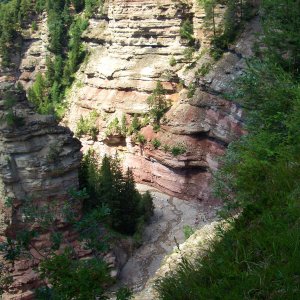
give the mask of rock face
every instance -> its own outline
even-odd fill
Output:
[[[106,2],[103,15],[91,20],[84,37],[90,55],[76,75],[76,81],[69,95],[70,110],[65,120],[66,124],[75,132],[80,116],[86,117],[93,111],[97,111],[99,116],[96,124],[100,132],[96,142],[85,136],[80,139],[86,148],[93,146],[100,155],[117,153],[123,159],[124,167],[132,167],[136,180],[153,185],[166,192],[182,198],[195,198],[201,200],[211,199],[209,184],[212,172],[218,165],[216,157],[224,152],[226,145],[242,133],[241,124],[242,112],[238,106],[223,99],[221,94],[229,91],[232,80],[241,75],[245,66],[245,59],[251,56],[254,34],[260,26],[255,20],[247,27],[234,46],[218,61],[214,62],[207,53],[211,32],[205,25],[205,10],[198,6],[195,1],[153,0],[111,0]],[[162,83],[171,106],[162,121],[160,131],[155,133],[151,127],[143,128],[142,133],[148,142],[144,145],[138,145],[129,138],[119,138],[119,143],[104,134],[108,126],[116,117],[120,120],[125,113],[128,127],[135,113],[141,118],[149,111],[147,99],[155,88],[158,81]],[[195,39],[199,49],[193,55],[188,55],[190,48],[187,41],[180,36],[180,28],[187,19],[193,23]],[[216,24],[220,23],[226,9],[225,5],[218,5],[216,11]],[[170,153],[173,148],[179,147],[184,148],[185,153],[175,156]],[[156,138],[162,143],[157,150],[150,143]]]
[[[27,90],[31,86],[34,81],[36,76],[39,72],[44,73],[46,69],[46,57],[51,55],[48,49],[47,49],[49,41],[49,34],[47,24],[47,17],[44,12],[36,21],[37,28],[36,32],[32,30],[31,26],[23,30],[22,37],[23,35],[23,40],[19,65],[19,69],[20,73],[19,80],[23,86]]]
[[[15,237],[16,228],[20,229],[20,215],[17,210],[22,204],[23,199],[30,197],[31,201],[38,203],[50,203],[54,200],[61,204],[68,197],[67,192],[70,188],[78,188],[78,169],[81,158],[80,150],[81,146],[80,142],[73,138],[70,130],[58,125],[53,116],[41,116],[35,113],[29,105],[23,92],[14,87],[12,83],[0,82],[0,112],[2,121],[0,127],[0,241]],[[37,266],[38,260],[25,258],[16,262],[14,266],[7,265],[14,281],[8,294],[4,295],[3,299],[32,299],[32,290],[38,286],[39,280],[32,268]],[[9,97],[15,99],[16,103],[12,108],[16,121],[8,124],[7,101]],[[50,237],[46,233],[35,240],[35,246],[39,249],[46,247]],[[65,236],[69,236],[71,241],[75,241],[64,222],[57,217],[56,221],[61,223],[61,230]],[[13,206],[6,207],[5,203],[9,198]]]
[[[219,221],[214,221],[209,224],[205,225],[200,229],[197,230],[183,243],[174,248],[172,253],[164,258],[164,260],[160,267],[155,273],[155,274],[151,279],[147,281],[146,285],[143,291],[134,295],[134,300],[153,300],[158,299],[159,295],[157,293],[155,289],[155,281],[171,274],[178,268],[183,258],[187,259],[193,263],[198,259],[204,256],[210,248],[212,241],[218,240],[217,232],[217,228],[222,225],[223,229],[229,229],[225,226]]]

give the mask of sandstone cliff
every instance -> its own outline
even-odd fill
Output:
[[[0,112],[1,116],[0,137],[0,241],[4,241],[8,238],[15,238],[16,230],[20,227],[22,215],[18,212],[23,200],[29,197],[32,202],[42,205],[56,201],[62,205],[68,196],[67,191],[78,186],[78,168],[81,158],[80,150],[81,146],[80,142],[73,138],[70,130],[58,125],[53,116],[42,116],[35,113],[32,107],[28,104],[24,92],[8,82],[0,82]],[[25,257],[13,265],[7,265],[14,281],[10,289],[10,295],[4,295],[4,299],[32,299],[32,289],[38,286],[39,280],[33,269],[38,263],[38,259],[29,259]],[[47,245],[49,237],[46,233],[34,241],[36,247],[43,250]],[[63,223],[58,214],[56,220],[61,223],[61,230],[66,235],[70,235],[70,241],[74,240],[72,233],[68,232],[67,224]],[[8,105],[8,99],[13,99],[16,103]],[[9,121],[11,111],[14,115],[13,122]],[[11,201],[12,206],[5,206],[6,201]]]
[[[81,138],[84,148],[94,147],[100,155],[117,153],[123,160],[124,166],[133,168],[136,180],[153,185],[166,192],[180,197],[207,200],[211,198],[209,184],[212,171],[218,166],[217,157],[224,152],[227,144],[242,133],[241,124],[242,110],[233,103],[223,100],[222,93],[227,92],[233,79],[242,74],[245,64],[245,59],[250,56],[255,34],[259,26],[255,20],[248,26],[235,45],[215,63],[208,54],[210,32],[205,24],[205,12],[195,1],[119,0],[106,1],[103,15],[91,19],[89,27],[83,37],[90,54],[76,75],[76,81],[67,97],[71,107],[64,122],[75,132],[81,116],[88,117],[91,111],[96,111],[99,117],[95,123],[100,131],[96,142],[87,136]],[[159,80],[167,92],[167,99],[173,104],[163,120],[160,130],[156,134],[151,126],[142,129],[142,133],[149,142],[143,146],[136,145],[130,138],[125,139],[119,136],[108,137],[104,134],[108,126],[116,117],[121,120],[122,114],[126,114],[127,124],[131,123],[134,113],[141,117],[150,110],[146,102]],[[188,42],[180,36],[180,29],[183,23],[187,19],[193,23],[195,39],[199,49],[190,58],[186,55],[189,50]],[[184,145],[185,154],[175,156],[163,149],[169,149],[177,145]],[[220,23],[226,7],[218,4],[216,11],[216,23]],[[161,147],[155,150],[150,141],[156,138],[161,142]],[[189,95],[191,89],[195,90],[193,96]]]

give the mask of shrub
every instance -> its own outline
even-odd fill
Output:
[[[141,200],[141,210],[140,214],[144,217],[144,221],[147,222],[149,222],[151,217],[152,217],[154,212],[154,208],[153,199],[149,191],[147,191],[142,195]]]
[[[175,56],[172,56],[169,61],[170,66],[172,66],[172,67],[176,65],[176,63],[177,63],[175,58],[173,57]]]
[[[188,61],[192,60],[193,56],[193,55],[195,52],[195,48],[193,47],[187,47],[189,48],[185,48],[183,52],[183,53],[185,60],[189,60]]]
[[[125,120],[122,116],[122,123],[120,124],[119,120],[116,116],[110,123],[107,128],[106,132],[105,132],[107,136],[111,135],[115,135],[126,136],[126,118]]]
[[[62,148],[61,142],[55,142],[51,144],[50,144],[48,153],[46,158],[47,160],[47,162],[52,163],[52,162],[54,163],[60,161],[60,156],[59,156],[61,152]]]
[[[187,96],[189,98],[192,98],[193,97],[196,90],[196,85],[194,83],[191,83],[190,85],[189,83]]]
[[[204,63],[197,71],[196,75],[199,76],[204,76],[208,74],[211,69],[212,66],[211,63]]]
[[[173,156],[176,156],[184,154],[186,151],[186,147],[183,145],[177,144],[179,145],[176,145],[171,148],[171,152]]]
[[[153,130],[155,133],[159,132],[161,127],[160,126],[159,124],[154,124],[153,126]]]
[[[96,123],[97,119],[99,116],[99,114],[95,110],[91,112],[88,117],[84,118],[81,116],[77,124],[75,135],[79,138],[80,138],[84,135],[90,135],[94,141],[97,140],[97,136],[99,132],[99,130],[97,127]]]
[[[102,297],[99,299],[104,299],[103,296],[106,286],[112,282],[107,265],[103,260],[94,258],[92,259],[78,260],[74,260],[70,252],[67,251],[60,255],[55,255],[52,257],[41,262],[40,269],[41,277],[47,280],[51,286],[52,293],[55,297],[55,299],[95,299],[98,297]]]
[[[138,132],[136,139],[139,144],[145,144],[146,143],[146,139],[144,135],[139,133]]]
[[[155,149],[158,149],[161,145],[161,143],[158,139],[154,138],[156,139],[152,140],[152,144]]]
[[[192,46],[194,45],[195,41],[194,37],[193,36],[194,31],[193,30],[193,24],[191,20],[187,19],[182,23],[180,30],[180,35],[182,38],[187,40],[189,45]]]
[[[116,294],[116,298],[117,296],[116,300],[129,300],[133,298],[133,294],[132,290],[127,287],[122,287],[119,289],[118,290]]]

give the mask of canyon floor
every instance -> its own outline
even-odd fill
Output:
[[[194,229],[200,229],[205,225],[209,224],[217,219],[216,213],[221,208],[216,204],[210,204],[182,200],[162,193],[154,188],[144,185],[139,184],[138,189],[142,192],[149,190],[153,197],[155,208],[154,215],[150,223],[145,229],[143,237],[143,245],[137,249],[121,270],[118,284],[114,288],[114,290],[121,286],[125,285],[132,289],[136,296],[135,299],[143,299],[138,296],[139,292],[143,290],[148,280],[154,275],[161,265],[165,256],[169,254],[185,241],[184,226],[188,225]],[[113,295],[110,299],[114,299]]]

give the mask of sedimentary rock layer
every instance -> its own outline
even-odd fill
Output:
[[[53,116],[42,116],[35,113],[27,101],[24,92],[8,82],[0,82],[0,116],[2,121],[0,127],[0,242],[4,242],[8,238],[15,238],[16,231],[20,230],[22,215],[18,212],[25,198],[38,205],[49,204],[56,200],[57,205],[63,205],[64,201],[69,197],[68,193],[69,189],[78,187],[78,168],[81,160],[80,143],[77,139],[74,139],[70,130],[58,125]],[[24,258],[17,261],[14,265],[6,264],[14,281],[10,289],[9,294],[5,294],[3,299],[32,299],[33,290],[41,283],[33,268],[37,266],[39,261],[37,253],[33,253],[37,259]],[[61,232],[71,242],[75,240],[74,234],[68,230],[68,226],[57,213],[55,221],[60,223]],[[42,250],[49,245],[49,236],[46,232],[34,240],[35,247]],[[9,110],[13,113],[14,122],[9,122]],[[10,206],[5,205],[9,198]]]
[[[159,1],[155,0],[139,1],[106,1],[103,15],[90,20],[90,25],[83,37],[90,54],[76,75],[76,81],[68,97],[70,108],[65,122],[75,132],[80,116],[87,117],[93,109],[98,112],[99,117],[96,123],[100,131],[96,142],[87,137],[80,138],[85,148],[93,146],[100,155],[117,153],[123,159],[125,167],[132,167],[137,181],[150,183],[171,194],[186,198],[196,198],[200,200],[207,200],[211,198],[209,183],[211,176],[211,171],[217,167],[217,157],[224,152],[226,145],[242,133],[241,125],[242,113],[238,106],[223,99],[222,93],[230,91],[230,85],[235,78],[241,75],[245,66],[245,59],[251,55],[254,34],[259,26],[255,20],[249,25],[233,47],[217,62],[213,61],[207,53],[209,46],[209,38],[212,33],[205,22],[205,11],[194,1]],[[163,119],[160,131],[155,133],[151,127],[143,128],[142,132],[149,142],[142,147],[137,145],[128,138],[112,137],[105,137],[106,128],[115,117],[121,118],[124,113],[129,126],[134,114],[141,116],[149,111],[147,99],[159,80],[166,91],[166,97],[172,106]],[[188,42],[181,37],[180,29],[186,20],[193,22],[196,51],[192,56],[188,57],[187,53],[190,49]],[[181,155],[175,156],[164,150],[165,146],[171,148],[179,144],[184,145],[186,152]],[[216,7],[216,23],[220,24],[226,8],[223,4]],[[150,145],[154,138],[160,139],[161,147],[156,150]],[[195,89],[194,96],[188,95],[191,89]]]

